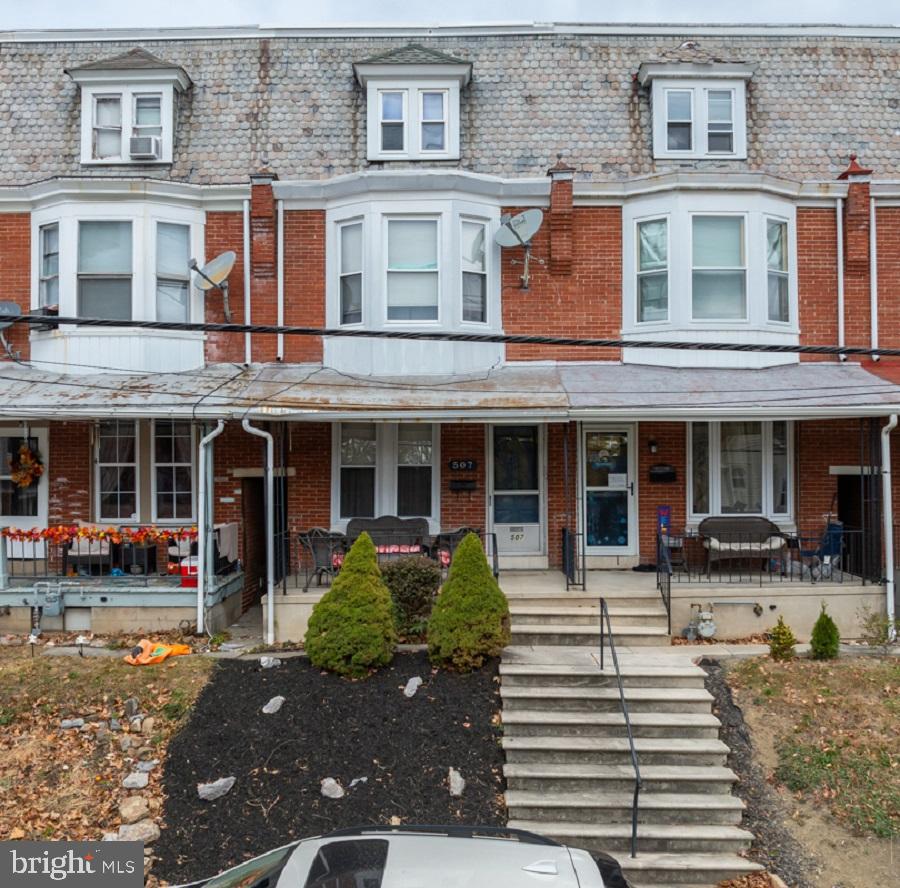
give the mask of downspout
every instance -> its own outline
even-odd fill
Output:
[[[876,349],[878,345],[878,274],[877,251],[876,212],[875,198],[870,196],[870,227],[869,231],[870,241],[870,304],[871,326],[871,348]],[[876,362],[880,360],[880,355],[873,355],[872,360]]]
[[[284,284],[284,207],[282,199],[277,199],[276,248],[277,254],[277,325],[280,327],[284,325],[284,297],[285,293]],[[284,360],[284,334],[280,332],[277,336],[277,347],[276,360],[280,362]]]
[[[266,535],[267,591],[266,641],[269,646],[275,642],[274,619],[274,594],[275,554],[274,527],[274,477],[273,473],[274,459],[274,440],[272,434],[264,430],[253,427],[249,419],[243,418],[242,425],[245,431],[251,434],[266,440],[266,463],[265,467],[266,503],[265,529]]]
[[[836,240],[837,262],[837,300],[838,322],[837,332],[838,336],[838,346],[842,348],[845,344],[845,303],[844,260],[843,207],[844,202],[843,198],[837,198],[836,205]],[[838,359],[842,362],[847,361],[847,356],[841,352]]]
[[[250,200],[243,200],[243,244],[244,274],[244,325],[251,325],[251,276],[250,225]],[[251,332],[245,332],[245,358],[244,363],[249,366],[252,362]]]
[[[889,637],[892,642],[896,637],[895,614],[894,550],[892,503],[890,433],[898,426],[898,414],[892,414],[888,422],[882,429],[882,465],[881,469],[883,509],[883,533],[884,537],[886,601]]]
[[[224,431],[225,423],[220,419],[215,428],[199,441],[199,452],[198,521],[197,605],[197,633],[202,634],[204,630],[204,603],[207,582],[206,559],[208,540],[212,527],[212,509],[208,507],[208,453],[211,442]]]

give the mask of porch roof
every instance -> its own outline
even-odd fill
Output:
[[[370,377],[349,375],[314,364],[210,365],[202,369],[181,373],[134,375],[62,375],[9,364],[0,372],[0,418],[82,419],[104,417],[258,418],[305,421],[347,419],[417,419],[437,421],[499,421],[524,417],[547,421],[574,419],[684,419],[767,417],[819,418],[887,415],[900,410],[900,384],[877,376],[855,363],[810,362],[756,370],[705,368],[671,368],[643,365],[593,362],[589,363],[508,364],[483,373],[447,376]]]

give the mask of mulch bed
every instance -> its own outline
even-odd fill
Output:
[[[763,769],[755,759],[750,734],[741,709],[735,703],[725,675],[725,668],[716,660],[704,659],[699,663],[707,673],[706,688],[714,698],[713,710],[722,723],[720,737],[730,748],[727,764],[739,777],[735,792],[746,804],[742,826],[755,835],[748,856],[779,876],[792,888],[816,888],[810,877],[817,869],[800,844],[783,824],[789,816],[776,792],[767,781]]]
[[[276,668],[262,669],[257,661],[222,661],[197,701],[186,727],[169,743],[162,785],[166,794],[163,835],[154,847],[156,877],[175,883],[208,877],[241,861],[292,840],[360,824],[387,824],[396,816],[404,823],[451,823],[504,824],[502,754],[496,715],[500,708],[496,663],[468,675],[432,670],[425,653],[398,654],[391,665],[364,681],[349,681],[313,668],[305,658],[288,659]],[[238,778],[229,794],[215,802],[199,800],[196,784],[230,776]],[[451,798],[447,784],[448,768],[458,768],[467,782],[462,798]],[[333,776],[347,791],[343,799],[322,798],[320,781]],[[280,712],[264,716],[260,709],[276,694],[287,698]],[[407,699],[401,691],[409,678],[419,675],[425,681],[413,698]],[[351,780],[362,777],[369,779],[349,790]]]

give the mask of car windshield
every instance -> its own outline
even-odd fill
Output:
[[[297,843],[292,844],[267,853],[237,866],[221,874],[204,884],[203,888],[275,888],[276,880],[291,853],[295,850]]]
[[[381,888],[388,850],[388,841],[381,839],[357,839],[331,842],[320,847],[312,863],[304,888]]]

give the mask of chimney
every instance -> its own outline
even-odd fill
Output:
[[[276,235],[276,212],[272,184],[278,177],[267,169],[250,175],[251,187],[250,224],[251,322],[255,324],[277,324]],[[253,362],[270,362],[276,360],[277,348],[277,337],[273,334],[253,334]]]
[[[551,181],[549,224],[550,248],[550,273],[565,275],[572,272],[572,232],[574,168],[562,162],[562,156],[558,155],[557,163],[547,171]]]

